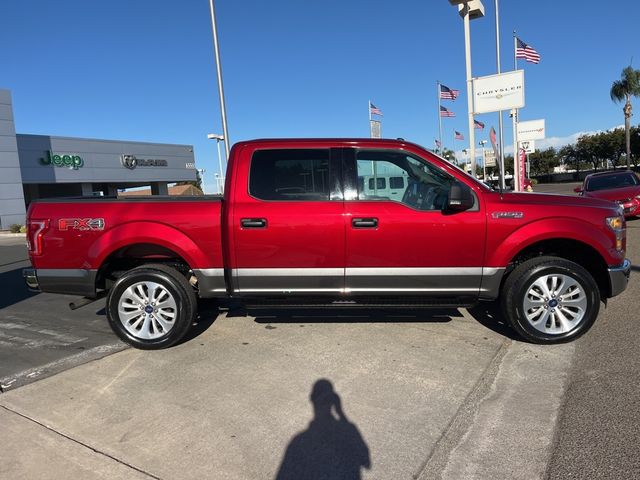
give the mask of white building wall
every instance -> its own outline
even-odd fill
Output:
[[[22,181],[18,153],[11,97],[9,90],[0,89],[0,229],[8,229],[10,225],[15,224],[24,225],[26,212],[22,186]]]

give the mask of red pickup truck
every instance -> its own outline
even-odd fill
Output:
[[[630,263],[625,259],[626,225],[620,207],[608,201],[570,196],[496,192],[422,147],[400,140],[342,139],[270,139],[236,143],[230,154],[224,197],[173,197],[62,199],[32,202],[28,212],[29,251],[33,268],[23,272],[28,286],[44,291],[95,297],[107,294],[106,311],[111,327],[120,338],[137,348],[154,349],[172,346],[184,336],[197,315],[197,298],[234,297],[248,303],[307,306],[468,306],[477,302],[500,299],[504,315],[521,336],[536,343],[554,343],[572,340],[589,330],[599,312],[600,302],[621,293],[629,283]]]

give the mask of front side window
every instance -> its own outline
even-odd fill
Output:
[[[330,153],[329,149],[275,149],[271,150],[259,150],[254,153],[251,162],[249,184],[249,192],[253,197],[264,200],[289,201],[328,201],[330,197],[329,165]]]
[[[369,178],[368,182],[358,182],[358,199],[372,201],[386,201],[390,200],[402,203],[414,209],[426,211],[443,210],[446,206],[451,185],[456,182],[455,178],[438,168],[426,162],[401,151],[387,151],[361,150],[356,153],[358,178]],[[388,188],[379,188],[378,185],[388,186]]]

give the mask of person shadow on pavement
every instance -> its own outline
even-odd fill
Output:
[[[361,480],[361,468],[369,469],[371,465],[369,449],[356,426],[350,422],[343,412],[339,395],[334,391],[332,383],[325,379],[319,379],[313,386],[310,396],[314,411],[314,417],[306,430],[296,435],[288,445],[275,480]]]

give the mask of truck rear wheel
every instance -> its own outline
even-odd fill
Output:
[[[169,347],[180,341],[188,331],[195,319],[197,311],[197,300],[193,289],[183,275],[175,269],[159,264],[149,264],[129,270],[119,278],[109,292],[106,303],[106,313],[111,328],[122,340],[136,348],[143,349],[160,349]]]
[[[502,290],[502,304],[503,312],[517,333],[531,342],[545,344],[560,343],[574,340],[589,330],[597,317],[600,305],[600,293],[597,285],[590,273],[578,264],[558,257],[542,256],[528,260],[517,267],[506,280]]]

